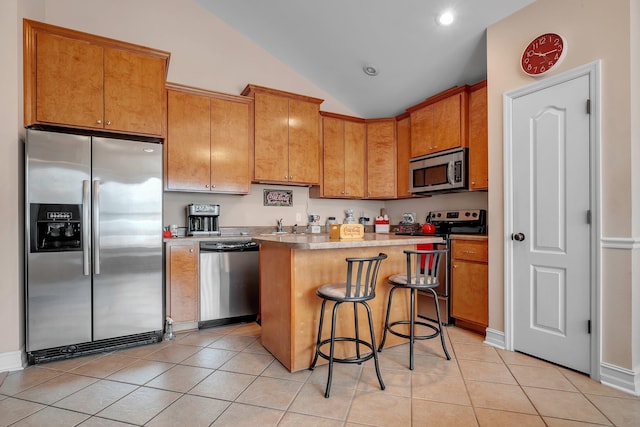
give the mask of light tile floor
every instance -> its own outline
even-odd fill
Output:
[[[610,425],[621,426],[640,426],[640,399],[592,381],[587,376],[517,353],[503,351],[483,344],[481,336],[455,327],[445,328],[452,360],[446,361],[438,340],[417,342],[414,372],[408,369],[408,345],[402,345],[386,349],[379,354],[386,391],[380,391],[372,360],[362,365],[336,365],[330,399],[324,399],[327,365],[291,374],[260,345],[260,327],[254,323],[227,326],[179,334],[176,340],[107,353],[31,366],[21,371],[0,374],[0,426],[121,426],[134,425],[157,426],[308,426],[331,427],[382,426],[536,426],[569,427]]]

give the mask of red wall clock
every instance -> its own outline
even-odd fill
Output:
[[[532,40],[526,47],[523,52],[521,59],[521,67],[524,72],[531,76],[539,76],[549,71],[559,64],[564,57],[566,50],[566,43],[563,37],[555,33],[547,33],[539,36]]]

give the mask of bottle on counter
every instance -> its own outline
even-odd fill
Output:
[[[331,216],[327,218],[326,225],[326,231],[328,234],[330,230],[330,226],[333,224],[336,224],[336,218],[332,216]]]

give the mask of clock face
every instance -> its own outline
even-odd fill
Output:
[[[554,33],[547,33],[537,37],[528,44],[523,53],[521,59],[521,68],[527,74],[533,76],[544,74],[560,63],[564,56],[566,49],[566,45],[563,37]]]

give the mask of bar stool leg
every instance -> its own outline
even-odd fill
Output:
[[[310,367],[309,368],[310,370],[314,370],[316,364],[318,359],[322,333],[324,317],[325,306],[327,300],[323,299],[321,308],[321,312],[318,330],[316,348],[314,358]]]
[[[414,353],[415,331],[415,289],[412,288],[410,291],[410,339],[409,343],[410,347],[410,370],[414,370]]]
[[[382,338],[381,343],[378,349],[379,353],[383,349],[386,339],[387,335],[387,331],[389,328],[389,321],[392,304],[392,300],[393,294],[396,289],[396,287],[392,287],[389,294],[388,300],[387,311],[385,319],[385,322],[383,330],[383,334]]]
[[[429,289],[429,291],[433,294],[435,305],[440,336],[443,349],[446,356],[447,360],[450,360],[451,358],[446,347],[443,331],[443,327],[440,314],[439,304],[437,296],[437,294],[434,289]]]
[[[354,311],[354,324],[355,328],[356,350],[356,355],[358,359],[361,357],[360,351],[359,334],[358,312],[358,303],[354,301],[353,305]],[[359,365],[361,364],[360,362]]]
[[[381,388],[381,390],[385,390],[386,387],[382,379],[381,372],[380,372],[378,356],[375,350],[376,347],[375,342],[375,338],[371,310],[369,306],[366,302],[361,303],[364,305],[367,311],[370,332],[371,338],[371,347],[373,355],[376,372],[377,377]]]
[[[340,302],[336,302],[333,308],[332,321],[331,329],[330,346],[329,364],[328,371],[328,377],[326,389],[325,394],[325,398],[329,398],[332,378],[334,359],[335,332],[335,328],[337,315],[337,311],[340,304]]]

